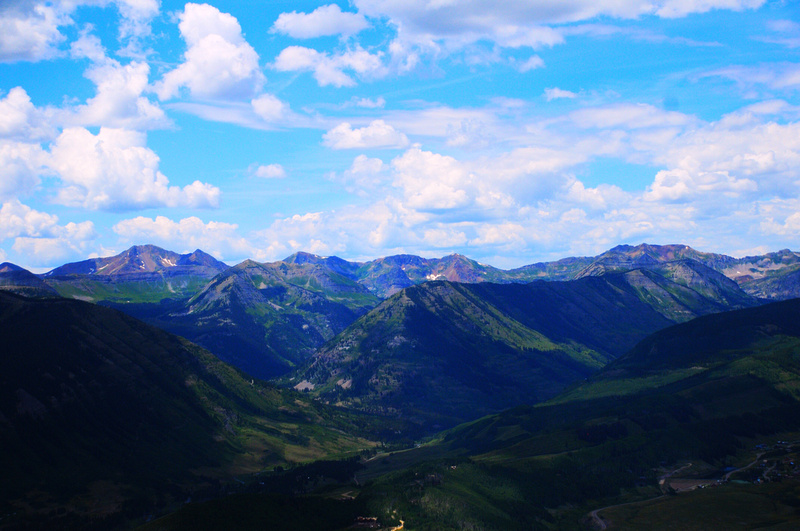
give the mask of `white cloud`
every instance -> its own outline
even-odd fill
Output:
[[[769,235],[776,235],[784,237],[790,237],[795,239],[800,237],[800,201],[796,198],[781,200],[773,200],[760,205],[757,213],[761,220],[760,227],[763,232]]]
[[[113,4],[118,8],[120,15],[119,37],[123,41],[128,41],[128,49],[120,51],[142,55],[138,48],[138,39],[151,35],[150,23],[159,11],[159,0],[69,0],[57,2],[49,2],[36,0],[8,1],[0,4],[0,62],[29,61],[37,61],[51,58],[59,54],[58,46],[67,39],[58,28],[73,25],[72,15],[76,8],[83,5],[106,7]],[[78,44],[79,49],[87,43]]]
[[[359,107],[372,109],[377,108],[382,108],[386,105],[386,101],[383,97],[379,97],[375,100],[368,98],[355,98],[354,101],[355,105]]]
[[[46,264],[53,260],[83,252],[87,249],[88,244],[97,237],[92,221],[86,221],[79,223],[70,222],[64,225],[59,225],[57,216],[34,210],[15,199],[2,204],[0,208],[0,241],[13,238],[14,242],[13,247],[14,251],[26,257],[26,266]]]
[[[394,23],[415,34],[432,34],[466,32],[494,32],[496,28],[512,28],[546,24],[560,24],[591,19],[600,16],[629,19],[652,14],[667,17],[683,16],[692,13],[702,13],[714,9],[729,9],[738,11],[759,8],[766,0],[575,0],[568,2],[545,2],[538,0],[524,0],[499,4],[490,0],[475,0],[467,3],[448,0],[437,1],[423,0],[356,0],[355,4],[361,13],[369,17],[389,17]]]
[[[507,48],[528,47],[534,49],[562,44],[570,28],[564,24],[587,21],[600,17],[631,19],[652,15],[671,18],[718,9],[742,10],[760,7],[766,0],[573,0],[566,2],[527,0],[500,3],[489,0],[454,1],[406,0],[354,0],[360,13],[370,18],[386,20],[397,29],[397,38],[389,47],[396,67],[402,72],[413,69],[426,57],[437,58],[482,43]],[[528,67],[539,67],[538,62],[532,62]]]
[[[483,148],[491,144],[495,139],[494,135],[489,131],[487,124],[482,121],[474,119],[466,119],[457,124],[448,124],[447,135],[447,145],[452,146],[468,146],[472,149],[476,149]]]
[[[451,226],[446,226],[442,228],[433,228],[424,230],[422,239],[426,245],[438,248],[452,248],[465,245],[467,242],[467,236],[463,231]]]
[[[300,39],[337,35],[351,35],[359,32],[369,26],[364,16],[357,13],[342,12],[338,5],[330,4],[318,8],[309,14],[293,12],[280,14],[271,31],[291,36]]]
[[[58,29],[61,25],[71,24],[70,18],[53,6],[40,3],[25,2],[23,3],[9,3],[4,6],[0,5],[0,62],[29,61],[36,61],[53,57],[57,52],[58,45],[66,39]]]
[[[85,76],[97,85],[97,94],[83,105],[75,107],[67,121],[72,125],[88,125],[135,129],[149,129],[165,127],[171,123],[161,108],[141,94],[148,88],[149,64],[134,62],[124,66],[117,61],[106,58],[86,71]]]
[[[392,161],[392,166],[395,173],[394,185],[402,190],[406,206],[410,208],[423,211],[451,209],[465,207],[472,202],[474,194],[474,176],[458,161],[451,157],[421,150],[419,147],[414,147]]]
[[[286,117],[289,111],[289,106],[272,94],[264,94],[250,101],[254,111],[259,117],[268,122],[276,122]]]
[[[460,108],[437,106],[424,108],[416,110],[391,111],[385,114],[387,120],[405,132],[416,136],[435,137],[446,139],[453,139],[464,131],[469,131],[471,137],[479,130],[482,136],[494,137],[498,136],[513,137],[514,132],[509,132],[509,127],[502,123],[497,115],[505,110],[492,108],[486,109]]]
[[[362,154],[355,158],[349,170],[351,174],[370,174],[375,175],[384,170],[386,166],[381,159],[374,158],[370,158]]]
[[[544,61],[539,55],[534,55],[529,58],[518,66],[518,70],[523,73],[540,68],[543,68],[545,65]]]
[[[178,102],[166,104],[168,109],[192,114],[206,120],[234,124],[244,127],[261,130],[273,130],[285,128],[320,128],[321,120],[316,116],[310,116],[292,111],[288,103],[270,94],[263,94],[247,102],[226,101],[186,102]]]
[[[623,205],[630,201],[631,196],[615,185],[602,184],[594,188],[588,188],[580,181],[576,179],[572,184],[568,185],[565,197],[568,201],[596,210],[603,210],[613,206]]]
[[[158,170],[159,158],[154,152],[146,147],[144,134],[127,130],[102,128],[96,136],[84,128],[70,128],[63,131],[52,148],[49,164],[65,185],[57,194],[56,203],[96,210],[120,210],[160,206],[217,207],[219,202],[220,190],[214,186],[196,181],[182,188],[170,186],[167,178]]]
[[[544,94],[548,102],[556,99],[560,99],[564,98],[571,99],[577,98],[578,94],[570,91],[561,89],[556,87],[551,88],[545,88]]]
[[[273,67],[279,71],[306,71],[313,72],[315,78],[320,86],[332,85],[337,87],[354,86],[355,82],[344,70],[355,72],[360,78],[376,78],[384,76],[387,71],[382,62],[382,53],[372,54],[360,47],[337,54],[332,55],[309,48],[298,46],[291,46],[284,49],[275,60]]]
[[[46,154],[38,144],[33,144],[8,141],[0,139],[0,200],[17,197],[31,192],[40,182],[39,175],[43,170],[46,159]]]
[[[328,253],[373,256],[402,252],[425,254],[456,246],[474,255],[502,254],[508,263],[528,263],[530,253],[558,253],[553,257],[601,252],[621,242],[684,242],[698,248],[724,252],[748,247],[747,234],[759,234],[762,242],[783,242],[800,231],[800,202],[800,123],[775,123],[797,115],[796,108],[783,100],[769,100],[750,105],[713,122],[647,105],[602,105],[543,120],[519,120],[524,134],[502,133],[525,147],[516,147],[513,141],[480,157],[472,149],[461,158],[412,147],[389,163],[361,154],[342,175],[332,177],[350,192],[374,201],[366,205],[282,218],[258,236],[270,252],[287,253],[309,245]],[[417,134],[457,138],[455,125],[469,116],[488,121],[493,132],[499,129],[491,121],[505,112],[515,113],[525,107],[513,106],[506,109],[431,109],[387,113],[393,125],[412,126]],[[611,182],[630,184],[624,176],[595,173],[591,163],[603,157],[637,161],[641,171],[652,167],[651,181],[625,191]],[[607,181],[590,187],[575,176],[590,173]]]
[[[761,36],[760,40],[767,42],[779,44],[792,49],[800,47],[800,24],[790,20],[775,20],[767,23],[767,28],[778,35]]]
[[[716,47],[723,46],[719,43],[714,41],[701,41],[680,36],[674,37],[647,29],[641,27],[605,24],[603,23],[583,23],[562,28],[562,32],[566,36],[579,35],[584,35],[596,38],[607,38],[618,35],[629,38],[635,41],[651,43],[665,43],[683,46],[702,47]]]
[[[89,33],[92,27],[87,27],[82,30],[79,38],[70,44],[70,56],[75,59],[88,59],[96,63],[100,63],[107,60],[106,51],[98,37]]]
[[[21,203],[16,198],[3,203],[0,209],[0,241],[21,236],[39,237],[44,236],[50,236],[59,231],[57,216],[37,211]]]
[[[708,72],[699,77],[720,77],[729,79],[735,82],[746,95],[752,96],[755,89],[765,87],[772,91],[795,92],[800,89],[800,63],[783,62],[764,64],[753,66],[744,66],[736,65]]]
[[[263,243],[258,246],[262,251],[258,259],[278,259],[298,250],[305,250],[323,255],[337,254],[346,251],[350,254],[360,254],[364,256],[377,256],[377,252],[390,254],[394,252],[403,252],[398,245],[402,242],[421,242],[421,237],[409,229],[420,222],[421,216],[413,212],[409,212],[394,202],[380,201],[364,208],[350,207],[335,211],[300,214],[274,221],[271,226],[254,236]]]
[[[704,179],[720,185],[723,191],[741,193],[757,189],[760,194],[775,194],[781,197],[796,196],[800,191],[800,123],[779,124],[772,122],[761,123],[759,116],[749,112],[729,114],[720,120],[689,131],[675,138],[670,144],[655,155],[655,161],[660,164],[687,172],[695,180]]]
[[[151,20],[159,13],[159,0],[116,0],[116,4],[122,17],[122,21],[120,25],[120,38],[125,39],[131,37],[138,38],[150,35],[151,31],[150,24]]]
[[[663,0],[657,3],[656,14],[661,17],[668,18],[676,18],[695,13],[704,13],[714,9],[728,9],[736,11],[742,11],[746,9],[755,9],[764,4],[766,0]]]
[[[748,193],[756,192],[759,188],[754,181],[746,178],[737,178],[732,176],[727,172],[700,172],[693,174],[681,169],[659,171],[656,175],[653,183],[644,194],[645,201],[686,201],[692,199],[701,194],[719,194],[729,197],[733,197]]]
[[[363,154],[356,157],[348,170],[344,171],[341,180],[344,184],[346,189],[349,193],[354,193],[362,197],[368,197],[385,183],[385,174],[388,167],[381,159],[375,158],[370,158]]]
[[[8,138],[20,140],[40,140],[54,136],[55,130],[50,121],[49,111],[45,112],[35,108],[25,90],[19,86],[11,89],[5,97],[0,100],[0,138]]]
[[[340,124],[323,135],[323,145],[335,149],[395,148],[399,148],[407,146],[409,142],[406,135],[396,130],[382,120],[375,120],[365,127],[356,129],[346,122]]]
[[[156,83],[156,91],[160,99],[165,100],[177,95],[182,87],[187,87],[193,97],[204,98],[240,99],[253,97],[260,89],[264,82],[264,77],[258,64],[259,56],[242,36],[241,28],[236,18],[207,4],[200,5],[189,3],[180,15],[179,29],[188,46],[184,56],[185,62],[165,75],[160,83]]]
[[[743,10],[760,7],[766,0],[573,0],[566,2],[527,0],[500,3],[489,0],[454,1],[406,0],[354,0],[359,13],[373,19],[385,20],[397,30],[397,38],[389,45],[394,67],[401,72],[406,72],[414,69],[428,57],[433,61],[447,55],[466,51],[474,61],[489,63],[497,61],[497,48],[526,48],[537,49],[563,44],[574,27],[566,25],[604,17],[624,19],[634,19],[646,16],[656,16],[672,18],[719,9]],[[673,38],[648,32],[617,28],[616,32],[628,33],[640,40],[681,43],[691,45],[706,44],[678,37]],[[521,66],[523,72],[543,66],[540,59],[535,56]],[[475,47],[487,48],[492,53],[474,54]]]
[[[621,127],[629,129],[636,129],[653,127],[684,126],[696,121],[691,116],[673,111],[666,111],[647,104],[619,104],[578,110],[571,113],[570,117],[576,125],[586,128],[606,128]]]
[[[469,242],[471,246],[478,246],[482,247],[489,246],[524,246],[526,229],[521,223],[515,223],[508,222],[504,223],[479,225],[476,229],[476,237]]]
[[[249,169],[249,173],[254,176],[267,179],[284,178],[287,176],[286,172],[282,165],[278,164],[270,164],[268,165],[252,165]]]
[[[256,251],[249,242],[238,234],[238,225],[213,221],[206,223],[196,217],[190,217],[175,221],[164,216],[150,218],[140,216],[122,221],[113,226],[113,231],[129,243],[147,241],[177,249],[181,252],[189,252],[199,248],[213,255],[219,259],[237,259],[252,256]]]

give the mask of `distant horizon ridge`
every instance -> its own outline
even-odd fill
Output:
[[[135,244],[116,254],[99,257],[88,257],[82,260],[68,262],[46,270],[39,268],[29,268],[23,265],[7,261],[0,265],[12,265],[30,271],[39,270],[38,275],[47,276],[59,268],[92,260],[102,260],[120,257],[134,250],[153,249],[186,257],[199,253],[212,258],[230,267],[234,267],[248,261],[264,264],[283,262],[290,262],[294,257],[301,256],[312,257],[323,260],[335,258],[349,263],[362,265],[381,260],[393,258],[410,257],[419,258],[425,260],[442,260],[452,257],[462,257],[478,264],[502,271],[513,271],[534,265],[554,263],[570,259],[586,259],[597,258],[608,253],[621,250],[684,248],[701,254],[725,257],[741,260],[758,256],[765,256],[773,254],[792,253],[797,255],[799,251],[794,251],[788,248],[768,251],[762,254],[738,256],[721,253],[699,250],[687,244],[678,243],[664,244],[655,244],[644,242],[635,245],[629,244],[618,244],[596,255],[571,255],[552,260],[541,260],[529,262],[519,266],[506,269],[498,267],[488,263],[476,260],[464,254],[456,252],[433,257],[404,253],[380,256],[365,260],[359,260],[343,258],[337,255],[322,255],[303,250],[297,251],[281,259],[270,261],[260,261],[249,257],[232,264],[216,257],[200,248],[187,252],[180,252],[171,250],[152,243]]]

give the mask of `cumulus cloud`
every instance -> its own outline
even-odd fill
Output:
[[[529,58],[523,62],[517,67],[519,71],[523,73],[540,68],[543,68],[545,65],[544,61],[539,55],[534,55]]]
[[[17,198],[3,203],[0,209],[0,240],[25,236],[37,237],[42,236],[51,236],[54,232],[58,232],[58,216],[37,211],[23,204]]]
[[[190,217],[175,221],[162,215],[152,218],[138,217],[121,221],[113,226],[113,231],[126,241],[131,243],[149,241],[187,252],[200,248],[220,259],[245,258],[255,251],[251,244],[244,238],[238,234],[238,225],[228,223],[211,221],[207,223],[196,217]]]
[[[422,240],[427,245],[436,248],[451,248],[461,246],[467,243],[467,236],[464,232],[453,226],[446,226],[441,228],[433,228],[422,231]]]
[[[348,36],[359,32],[369,26],[364,16],[357,13],[342,12],[337,4],[322,6],[307,14],[294,11],[290,13],[281,13],[270,31],[301,39],[337,35]]]
[[[386,20],[397,29],[397,39],[389,46],[393,59],[399,71],[410,71],[427,56],[436,58],[485,42],[504,48],[516,48],[527,47],[535,49],[562,44],[569,29],[565,24],[587,21],[600,17],[631,19],[652,15],[668,18],[680,17],[693,13],[702,13],[714,9],[740,10],[759,8],[766,0],[618,0],[612,1],[578,0],[567,2],[544,2],[536,0],[526,0],[499,3],[488,0],[476,0],[468,2],[416,0],[401,1],[393,0],[355,0],[358,12],[370,18]],[[541,66],[534,57],[527,69]]]
[[[386,171],[388,167],[381,159],[375,158],[371,158],[363,154],[355,158],[350,168],[344,171],[340,179],[349,193],[354,193],[362,197],[367,197],[378,189],[384,184]]]
[[[447,131],[447,145],[452,146],[468,146],[473,149],[482,148],[487,146],[494,140],[494,136],[484,122],[476,119],[467,119],[455,124],[449,124]]]
[[[122,40],[130,37],[137,38],[148,36],[151,32],[150,23],[155,16],[159,13],[159,0],[116,0],[116,4],[122,17],[119,32]]]
[[[258,64],[259,57],[253,47],[245,41],[239,24],[235,17],[207,4],[188,3],[180,15],[179,31],[189,47],[184,55],[185,62],[166,74],[156,86],[156,92],[162,101],[176,96],[183,87],[187,88],[193,97],[204,98],[238,99],[251,98],[259,91],[264,82],[264,77]]]
[[[687,172],[696,180],[705,174],[717,176],[711,181],[727,188],[731,182],[740,184],[735,188],[742,192],[757,188],[760,193],[775,194],[782,197],[791,196],[800,193],[800,140],[800,123],[779,124],[774,122],[762,123],[757,115],[749,113],[733,113],[720,120],[689,131],[675,138],[668,148],[655,157],[656,162]]]
[[[278,220],[263,234],[264,248],[287,253],[310,245],[324,254],[346,250],[347,254],[380,255],[394,251],[421,254],[457,246],[485,256],[492,251],[518,263],[527,263],[525,253],[546,249],[559,256],[600,252],[620,242],[681,241],[699,248],[723,251],[745,247],[744,233],[757,233],[777,245],[798,231],[800,178],[800,122],[777,123],[798,114],[786,101],[771,100],[749,105],[714,122],[648,105],[629,104],[588,107],[545,121],[525,123],[524,147],[502,149],[479,156],[473,152],[461,158],[412,147],[388,163],[362,154],[336,179],[350,192],[374,200],[366,205],[300,215]],[[447,124],[468,116],[465,110],[428,109],[387,115],[395,122],[447,138]],[[607,182],[589,186],[575,176],[593,172],[592,162],[608,156],[621,160],[633,160],[652,171],[651,178],[632,188],[624,176],[593,174],[592,180],[608,178]],[[611,182],[625,183],[625,191]],[[488,113],[471,115],[487,119]],[[703,234],[716,235],[705,241]]]
[[[615,185],[603,184],[593,188],[591,187],[587,188],[580,180],[575,179],[571,184],[567,185],[564,196],[567,200],[586,207],[599,211],[615,206],[626,204],[631,199],[630,195]]]
[[[382,120],[375,120],[364,128],[353,129],[350,123],[344,122],[329,131],[323,135],[323,145],[335,149],[395,148],[401,148],[407,146],[409,142],[406,135],[396,130]]]
[[[98,37],[89,33],[92,27],[85,27],[81,32],[80,37],[71,43],[69,53],[71,58],[78,59],[88,59],[96,63],[99,63],[107,60],[106,51]]]
[[[410,229],[420,222],[419,214],[409,211],[391,201],[380,201],[363,208],[351,206],[337,211],[317,212],[296,215],[276,220],[267,228],[255,234],[254,238],[261,242],[258,249],[262,249],[261,259],[277,259],[296,251],[303,250],[323,255],[337,254],[346,251],[350,254],[361,254],[365,256],[376,256],[379,249],[381,253],[402,252],[401,243],[410,241],[419,242],[422,238]]]
[[[252,165],[249,169],[249,173],[254,176],[267,179],[284,178],[288,175],[282,165],[278,164],[270,164],[268,165]]]
[[[10,141],[0,139],[0,200],[12,198],[30,193],[40,183],[39,174],[43,172],[46,161],[46,154],[38,144],[34,144]]]
[[[216,207],[219,202],[220,190],[214,186],[196,181],[184,187],[170,186],[167,178],[158,169],[159,157],[145,146],[145,134],[126,130],[102,128],[96,136],[84,128],[70,128],[64,130],[52,147],[49,166],[59,177],[64,185],[59,191],[55,199],[60,204],[96,210],[121,210],[161,206]]]
[[[263,94],[251,101],[252,108],[259,117],[268,122],[275,122],[284,118],[289,113],[289,106],[274,95],[270,94]]]
[[[59,26],[71,23],[70,18],[64,13],[59,12],[56,7],[42,3],[23,2],[15,2],[0,6],[0,62],[29,61],[36,61],[49,58],[56,54],[58,45],[66,39],[59,31]]]
[[[0,138],[6,138],[20,140],[42,140],[54,135],[55,130],[50,121],[49,112],[45,112],[38,109],[33,105],[26,91],[19,86],[11,89],[5,97],[0,99]]]
[[[392,167],[395,173],[394,185],[402,190],[406,206],[413,209],[425,211],[453,209],[466,206],[471,202],[474,192],[474,175],[470,173],[466,167],[454,158],[422,150],[418,147],[414,147],[392,161]]]
[[[659,171],[656,175],[653,184],[649,186],[644,195],[645,201],[686,201],[694,198],[699,195],[708,193],[719,194],[730,197],[757,191],[758,187],[754,181],[746,178],[737,178],[726,172],[698,172],[693,174],[683,169]]]
[[[795,238],[800,237],[800,201],[796,197],[791,199],[778,199],[763,203],[759,207],[757,213],[761,219],[760,228],[763,232],[769,235],[775,235]]]
[[[37,61],[51,58],[59,54],[59,46],[67,39],[58,28],[72,25],[73,21],[71,17],[76,8],[83,5],[106,7],[115,4],[120,14],[119,34],[121,41],[128,41],[128,46],[121,53],[140,54],[138,40],[151,34],[150,23],[159,11],[159,0],[73,0],[61,2],[49,2],[34,0],[0,2],[0,62],[29,61]]]
[[[277,71],[304,71],[313,72],[314,77],[320,86],[332,85],[337,87],[354,86],[357,82],[344,71],[352,71],[362,78],[375,78],[384,76],[387,71],[382,62],[382,53],[372,54],[360,47],[337,54],[330,54],[305,47],[297,46],[291,46],[284,49],[275,60],[273,66]]]
[[[503,249],[496,228],[502,221],[516,224],[537,235],[525,235],[526,244],[557,245],[560,239],[580,241],[583,248],[617,243],[632,238],[685,240],[683,234],[714,222],[717,232],[746,223],[759,225],[758,216],[742,217],[741,210],[773,197],[795,197],[800,194],[800,123],[781,124],[768,121],[773,116],[789,117],[793,107],[784,101],[774,100],[750,105],[715,122],[704,122],[696,117],[647,105],[626,104],[591,107],[527,128],[526,146],[464,160],[412,147],[389,164],[361,155],[341,177],[347,190],[363,196],[386,197],[380,203],[394,215],[402,210],[404,220],[417,219],[405,228],[407,236],[392,233],[392,244],[419,249],[429,236],[451,223],[472,242],[494,242]],[[612,184],[586,185],[573,175],[598,158],[608,156],[631,160],[654,168],[652,181],[638,190],[624,190]],[[421,118],[428,110],[406,114],[391,114],[393,122],[413,124],[436,134],[440,118],[425,123]],[[769,229],[775,234],[792,226],[785,214]],[[342,227],[334,217],[329,222]]]
[[[97,94],[88,100],[85,105],[75,107],[67,121],[74,125],[88,125],[136,129],[149,129],[165,127],[171,123],[161,108],[142,95],[147,88],[150,68],[147,63],[133,62],[123,66],[118,61],[99,57],[100,62],[87,70],[85,76],[96,84]]]
[[[85,251],[88,244],[97,237],[92,221],[86,221],[79,223],[70,222],[61,226],[57,216],[35,210],[21,203],[16,198],[2,204],[0,208],[0,241],[14,239],[13,249],[18,253],[24,255],[29,265],[39,265],[49,263],[53,260]]]

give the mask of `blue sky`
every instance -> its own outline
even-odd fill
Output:
[[[402,252],[437,257],[455,252],[504,268],[573,255],[594,255],[620,243],[684,243],[701,250],[741,256],[798,247],[800,231],[800,7],[787,0],[531,0],[501,3],[478,0],[356,0],[340,3],[219,1],[207,4],[151,0],[4,0],[0,5],[0,258],[40,272],[69,261],[118,253],[133,244],[152,243],[182,253],[202,249],[232,264],[247,258],[272,262],[299,250],[360,261]]]

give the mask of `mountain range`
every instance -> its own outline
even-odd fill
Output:
[[[598,256],[569,258],[504,271],[454,254],[437,260],[402,254],[365,262],[350,262],[339,258],[297,253],[279,262],[261,263],[248,260],[232,268],[199,250],[181,255],[150,245],[132,247],[117,256],[67,264],[42,275],[39,288],[52,289],[62,296],[105,304],[197,342],[221,358],[258,377],[271,379],[302,367],[317,349],[385,299],[403,289],[437,279],[463,283],[526,283],[536,280],[572,280],[614,272],[649,270],[707,297],[737,292],[731,301],[720,300],[716,311],[748,305],[734,283],[751,296],[772,301],[800,295],[800,257],[791,250],[740,259],[696,251],[684,245],[642,246],[618,246]],[[684,315],[667,315],[674,323],[698,315],[690,311]]]
[[[768,479],[799,453],[788,443],[770,453],[752,450],[754,443],[800,436],[800,299],[791,299],[798,272],[798,254],[788,251],[741,259],[698,252],[684,246],[620,246],[594,258],[573,258],[504,271],[455,255],[436,260],[403,255],[362,263],[301,253],[271,264],[246,261],[231,268],[200,251],[182,256],[151,246],[136,247],[116,257],[70,264],[38,276],[12,264],[0,264],[0,324],[4,332],[0,371],[0,528],[127,528],[153,515],[177,510],[189,498],[207,503],[190,503],[151,529],[209,528],[237,521],[247,527],[342,529],[372,522],[385,528],[579,529],[592,509],[644,501],[661,505],[670,477]],[[766,491],[746,491],[773,504],[756,518],[733,511],[744,487],[723,485],[712,494],[723,509],[704,506],[703,523],[735,513],[742,521],[792,527],[793,481]],[[746,465],[763,457],[771,463],[753,476]],[[644,526],[655,529],[670,517],[663,514]],[[270,384],[254,377],[279,377]],[[210,352],[188,340],[210,345]]]
[[[735,283],[698,263],[671,262],[663,268],[674,280],[651,270],[637,270],[569,281],[538,281],[526,284],[468,284],[434,281],[408,288],[385,301],[318,350],[307,365],[292,375],[297,389],[304,389],[328,402],[417,420],[435,430],[513,406],[547,400],[575,381],[582,380],[628,350],[652,332],[701,315],[759,304],[739,289]]]
[[[209,280],[230,267],[200,250],[187,254],[180,254],[151,245],[133,247],[116,256],[90,259],[60,266],[44,274],[41,278],[63,296],[92,302],[107,301],[128,303],[135,302],[158,302],[167,298],[180,298],[192,295],[202,288]]]
[[[571,280],[587,276],[597,276],[606,272],[656,268],[661,264],[679,260],[692,260],[721,273],[735,282],[749,295],[772,300],[780,300],[800,296],[797,279],[800,269],[800,253],[788,250],[740,258],[697,251],[685,245],[656,245],[642,244],[637,246],[620,245],[594,257],[571,257],[552,262],[540,262],[509,270],[501,270],[456,254],[437,259],[408,255],[399,255],[376,259],[368,262],[350,262],[337,257],[326,257],[300,252],[272,264],[315,265],[319,270],[338,274],[363,286],[378,298],[384,299],[405,288],[431,280],[446,280],[465,283],[524,283],[536,280]],[[188,282],[189,278],[212,278],[230,267],[200,250],[182,255],[150,245],[132,247],[116,256],[66,264],[40,276],[64,295],[95,300],[142,301],[123,292],[115,293],[98,289],[95,294],[87,286],[82,293],[78,279],[109,284],[139,281],[152,283],[148,302],[157,302],[155,294],[175,298],[188,294],[193,295],[203,288]]]
[[[402,451],[384,452],[363,460],[353,479],[340,483],[340,490],[322,489],[317,495],[320,501],[344,492],[347,497],[335,508],[317,509],[333,518],[348,510],[354,525],[317,525],[321,529],[372,528],[519,530],[523,529],[578,530],[609,527],[627,529],[795,529],[800,523],[797,508],[800,445],[793,443],[800,431],[800,300],[791,300],[709,315],[661,330],[589,378],[544,404],[517,407],[445,430],[432,440]],[[249,493],[202,504],[190,504],[146,529],[179,529],[188,522],[198,529],[212,529],[215,524],[234,521],[251,530],[272,524],[279,509],[263,509],[275,503],[268,490],[254,488]]]

